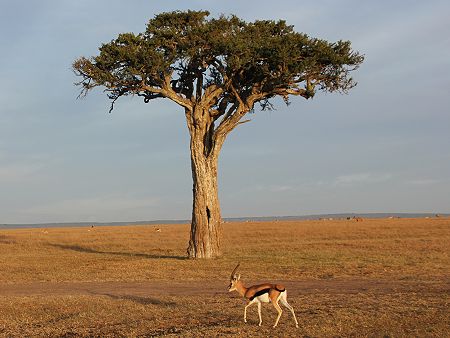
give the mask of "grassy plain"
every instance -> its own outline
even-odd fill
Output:
[[[189,233],[189,225],[168,225],[0,230],[0,337],[151,337],[155,336],[212,337],[232,336],[259,337],[450,337],[449,293],[450,289],[450,218],[434,218],[430,219],[388,219],[357,222],[344,220],[225,223],[223,227],[223,257],[213,260],[199,261],[184,259]],[[300,328],[296,330],[289,312],[285,311],[276,330],[271,327],[275,319],[275,310],[269,305],[263,306],[263,326],[258,329],[256,308],[249,308],[247,325],[242,321],[244,302],[237,294],[228,294],[226,290],[230,272],[240,260],[242,278],[247,285],[265,281],[284,282],[288,289],[288,299],[296,310]]]

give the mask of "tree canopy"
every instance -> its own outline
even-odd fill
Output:
[[[97,86],[104,86],[113,104],[119,97],[132,94],[142,96],[146,103],[155,98],[166,97],[188,109],[199,103],[210,109],[210,114],[215,118],[224,117],[223,122],[232,117],[238,106],[248,111],[258,102],[265,108],[270,107],[270,99],[277,95],[282,97],[288,102],[289,95],[298,95],[308,98],[313,97],[316,90],[345,92],[356,84],[348,74],[363,62],[363,56],[352,50],[350,41],[329,42],[299,33],[284,21],[258,20],[249,24],[234,15],[208,19],[209,11],[180,11],[158,14],[149,21],[145,32],[140,34],[128,33],[121,34],[115,39],[100,46],[100,55],[90,58],[81,57],[73,63],[73,69],[82,79],[78,84],[82,86],[82,94]]]

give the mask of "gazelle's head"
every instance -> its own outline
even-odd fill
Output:
[[[233,291],[237,289],[236,286],[238,282],[240,279],[240,275],[236,275],[236,272],[238,268],[240,265],[240,263],[238,263],[231,274],[230,278],[230,282],[228,290],[229,292]]]

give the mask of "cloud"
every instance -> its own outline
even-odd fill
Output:
[[[21,165],[17,164],[17,165],[0,166],[0,182],[10,183],[13,182],[18,182],[18,181],[22,182],[30,178],[38,171],[43,167],[41,164],[25,164]]]
[[[439,181],[434,179],[417,179],[415,180],[411,180],[406,182],[407,184],[419,186],[426,186],[435,184],[439,183]]]
[[[372,183],[378,183],[390,180],[393,176],[390,174],[383,174],[361,173],[354,173],[356,174],[344,175],[339,176],[334,180],[333,185],[338,186],[345,186],[365,184]]]
[[[284,192],[291,191],[295,190],[294,187],[285,185],[277,185],[273,186],[270,186],[269,189],[270,191],[275,192]]]
[[[294,191],[297,189],[293,186],[287,185],[257,185],[253,186],[241,189],[241,191],[246,192],[267,192],[274,193],[283,192]]]

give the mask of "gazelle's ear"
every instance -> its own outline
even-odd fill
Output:
[[[236,279],[236,280],[240,280],[240,274],[239,274]]]

